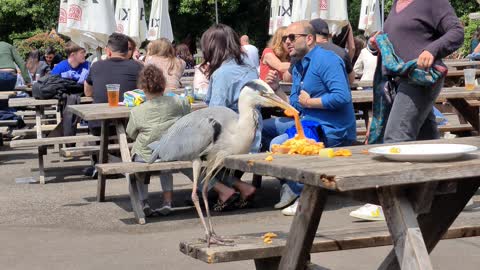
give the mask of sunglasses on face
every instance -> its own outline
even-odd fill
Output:
[[[297,38],[298,37],[302,36],[304,37],[309,35],[307,34],[291,34],[283,36],[281,40],[284,44],[288,38],[291,42],[294,42]]]

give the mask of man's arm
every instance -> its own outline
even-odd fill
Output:
[[[93,86],[91,85],[86,81],[84,83],[84,93],[86,97],[92,97],[93,95]]]

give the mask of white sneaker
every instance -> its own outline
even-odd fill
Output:
[[[285,208],[281,211],[283,215],[288,216],[294,216],[296,212],[298,204],[298,200],[296,200],[293,204],[286,208]]]
[[[159,213],[164,216],[165,216],[169,215],[172,211],[172,208],[170,204],[165,204],[160,208],[156,209],[155,212]]]
[[[373,221],[384,221],[385,219],[382,208],[381,206],[370,204],[365,204],[365,205],[351,212],[350,211],[350,216],[356,218],[364,220]]]
[[[275,209],[281,209],[286,207],[292,203],[296,200],[298,196],[293,192],[287,184],[283,184],[280,193],[280,201],[276,204],[274,206]]]
[[[476,211],[480,210],[480,204],[474,202],[472,198],[467,202],[467,203],[464,209],[462,210],[465,211]]]

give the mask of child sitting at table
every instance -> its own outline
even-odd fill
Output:
[[[160,139],[163,133],[177,120],[190,112],[190,104],[186,99],[182,99],[176,96],[163,96],[166,84],[166,80],[161,70],[157,67],[153,65],[146,65],[144,69],[140,72],[138,80],[138,87],[144,91],[147,99],[147,101],[139,106],[132,109],[126,131],[129,137],[135,140],[132,150],[132,159],[136,162],[144,162],[150,159],[152,152],[148,145],[153,142]],[[150,216],[156,213],[167,215],[172,211],[172,202],[173,180],[172,174],[161,174],[160,177],[163,193],[163,206],[159,209],[152,211],[148,201],[148,186],[140,180],[145,179],[145,174],[136,174],[138,186],[144,212],[146,216]]]

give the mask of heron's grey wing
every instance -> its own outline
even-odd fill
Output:
[[[188,117],[186,116],[170,127],[166,134],[164,134],[160,140],[150,144],[149,147],[154,149],[150,162],[151,163],[158,159],[162,161],[185,160],[192,160],[201,156],[218,137],[221,132],[221,125],[212,118],[208,117],[202,119],[198,119],[194,117]]]

